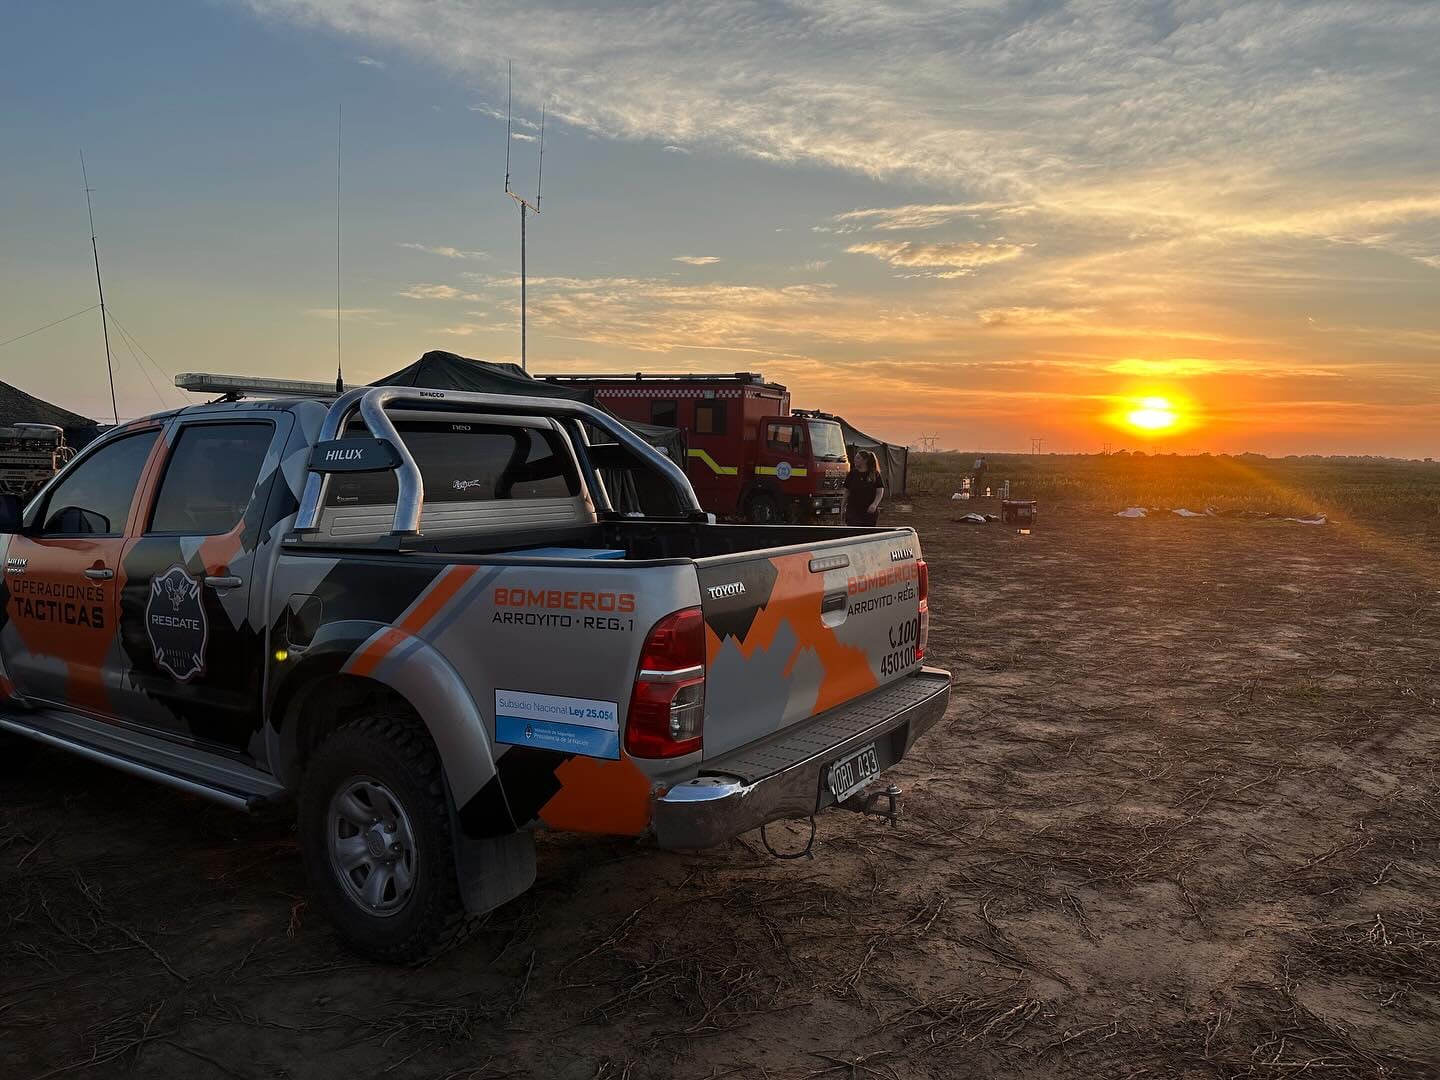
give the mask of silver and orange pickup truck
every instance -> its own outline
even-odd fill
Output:
[[[866,804],[866,788],[944,714],[950,674],[925,666],[928,576],[913,529],[716,525],[700,510],[684,473],[608,414],[572,401],[386,386],[313,397],[257,396],[253,379],[220,400],[122,424],[88,447],[25,506],[0,496],[3,608],[0,620],[0,738],[22,735],[237,808],[293,797],[311,894],[350,948],[382,961],[419,962],[461,939],[476,916],[524,892],[534,881],[537,828],[652,838],[661,848],[702,849],[773,821]],[[667,497],[663,515],[639,517],[615,510],[604,477],[624,467],[644,476]],[[181,376],[181,386],[216,385],[215,377]]]

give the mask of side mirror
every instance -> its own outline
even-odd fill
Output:
[[[0,494],[0,533],[18,533],[22,530],[23,512],[24,508],[18,495],[10,493]]]

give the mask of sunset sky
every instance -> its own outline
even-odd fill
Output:
[[[796,404],[838,410],[871,433],[906,443],[931,433],[947,448],[1087,450],[1112,447],[1436,455],[1440,434],[1440,2],[1408,0],[1084,0],[469,3],[462,0],[262,0],[65,2],[8,5],[0,27],[0,342],[95,303],[79,153],[87,155],[107,292],[116,319],[167,375],[196,369],[333,379],[335,348],[336,107],[344,103],[343,255],[344,355],[349,380],[375,379],[434,347],[494,360],[518,360],[518,219],[503,193],[506,58],[515,69],[517,186],[534,193],[536,120],[546,101],[544,216],[530,221],[530,370],[754,370],[790,385]],[[92,416],[109,413],[98,311],[0,347],[0,378]],[[173,389],[121,334],[114,341],[122,417],[182,401]],[[1142,436],[1112,423],[1148,398],[1165,398],[1181,418],[1173,433]]]

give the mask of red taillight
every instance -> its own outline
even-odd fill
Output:
[[[928,599],[928,588],[929,582],[928,565],[924,559],[916,559],[917,575],[917,587],[920,625],[917,638],[916,661],[924,659],[928,643],[929,622]]]
[[[705,638],[702,611],[697,607],[674,612],[658,622],[651,630],[643,647],[627,716],[625,749],[630,756],[645,758],[669,758],[697,752],[702,749],[705,675]]]

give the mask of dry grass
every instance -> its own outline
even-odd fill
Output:
[[[1440,464],[1379,459],[1310,458],[1273,459],[1254,456],[1151,456],[1125,453],[1108,455],[988,455],[987,486],[1010,480],[1012,498],[1035,498],[1047,504],[1118,510],[1127,506],[1258,511],[1304,516],[1324,511],[1333,517],[1433,523],[1440,514]],[[908,481],[912,494],[947,497],[959,489],[976,456],[972,453],[912,454]]]

